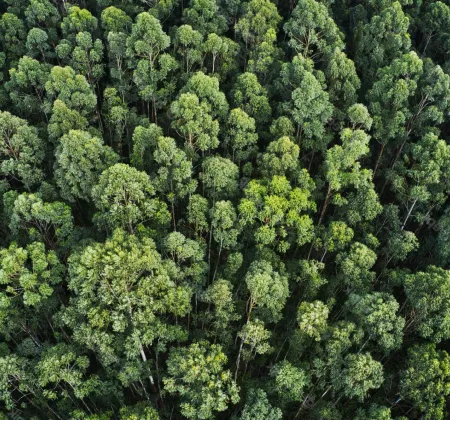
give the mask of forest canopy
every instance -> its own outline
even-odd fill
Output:
[[[449,0],[0,0],[0,419],[449,419],[449,343],[450,321],[449,256]]]

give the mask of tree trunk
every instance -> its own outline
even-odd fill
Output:
[[[412,204],[405,219],[401,228],[402,232],[403,231],[406,224],[415,206],[418,199],[417,197]]]

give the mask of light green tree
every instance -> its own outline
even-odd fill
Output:
[[[103,142],[99,138],[93,137],[87,132],[76,130],[71,130],[68,134],[64,135],[60,140],[55,152],[56,159],[54,173],[63,198],[71,202],[77,199],[89,200],[91,196],[91,190],[97,184],[100,174],[109,167],[115,164],[120,158],[107,146],[103,145]]]
[[[202,341],[194,343],[188,347],[172,348],[167,362],[168,370],[168,375],[163,379],[165,390],[171,394],[177,393],[181,399],[181,414],[187,418],[211,419],[215,412],[221,412],[227,410],[229,403],[236,404],[239,400],[239,388],[234,381],[230,372],[223,367],[227,364],[227,357],[222,351],[221,346]]]
[[[92,199],[96,208],[100,211],[94,216],[95,221],[99,226],[111,229],[121,227],[133,233],[137,225],[150,221],[153,229],[164,226],[170,221],[170,216],[166,204],[153,197],[156,193],[147,174],[125,164],[118,163],[112,166],[103,171],[99,178],[99,182],[92,189]]]
[[[42,165],[45,155],[45,144],[38,135],[37,129],[28,125],[27,121],[17,117],[5,111],[0,111],[0,173],[2,175],[22,182],[26,189],[30,190],[31,187],[41,182],[44,176]]]
[[[425,418],[438,419],[443,418],[445,413],[446,398],[449,394],[449,357],[446,351],[441,350],[437,351],[434,344],[429,343],[412,346],[408,351],[407,367],[401,373],[400,388],[400,392],[402,399],[412,404],[414,410],[418,411],[420,416],[424,416]]]

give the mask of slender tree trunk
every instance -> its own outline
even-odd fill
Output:
[[[376,174],[377,171],[384,151],[385,145],[386,144],[382,144],[381,147],[380,152],[379,152],[375,167],[373,171],[373,179],[375,178]]]
[[[218,254],[217,260],[213,277],[212,282],[214,282],[217,272],[219,264],[221,254],[222,250],[223,241],[221,240],[219,249]]]
[[[175,209],[174,202],[171,202],[172,215],[173,219],[174,231],[177,232],[176,223]]]
[[[142,357],[143,362],[147,363],[147,358],[143,347],[141,343],[139,345],[141,357]],[[151,384],[153,388],[155,388],[155,384],[153,376],[150,374],[149,373],[148,377]]]
[[[326,212],[329,202],[331,195],[331,186],[329,185],[325,200],[323,205],[318,223],[318,227],[321,224]]]
[[[412,204],[405,219],[401,228],[402,232],[403,231],[406,224],[415,206],[418,199],[417,197]]]
[[[234,377],[235,383],[237,379],[237,376],[239,368],[242,351],[244,343],[244,339],[241,339],[241,343],[240,346],[239,351],[236,362],[236,368]]]

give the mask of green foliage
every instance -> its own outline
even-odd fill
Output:
[[[369,78],[374,75],[378,68],[386,65],[409,50],[411,43],[410,37],[408,33],[409,19],[404,13],[401,5],[397,0],[388,7],[382,10],[380,14],[373,16],[370,22],[362,26],[357,33],[357,45],[356,64],[361,68],[365,78]]]
[[[431,343],[428,343],[420,345],[416,345],[408,350],[408,367],[401,372],[400,389],[401,397],[405,400],[412,403],[414,409],[420,413],[422,417],[440,419],[444,417],[444,412],[445,400],[449,393],[449,375],[450,371],[448,354],[444,351],[436,351],[435,346]]]
[[[283,83],[290,92],[290,97],[289,101],[283,104],[283,109],[290,115],[297,126],[297,138],[298,142],[303,140],[303,145],[306,149],[321,150],[327,146],[328,138],[325,134],[325,126],[332,116],[333,108],[329,100],[329,94],[325,91],[323,83],[324,75],[321,73],[315,74],[313,70],[313,62],[299,54],[293,58],[292,63],[287,63],[283,65],[281,74]]]
[[[327,328],[327,321],[329,310],[327,306],[320,301],[315,301],[311,303],[307,302],[303,302],[299,305],[297,318],[301,332],[308,336],[313,338],[317,341],[321,340],[321,335]]]
[[[255,419],[278,420],[282,419],[282,411],[278,408],[271,405],[268,399],[267,395],[264,390],[260,389],[251,389],[248,393],[246,399],[245,405],[242,411],[240,419],[245,420]]]
[[[186,23],[204,35],[215,33],[219,35],[226,31],[227,27],[226,19],[223,15],[218,13],[218,6],[214,0],[190,0],[189,5],[183,12],[183,18]]]
[[[233,380],[230,371],[224,370],[224,366],[227,362],[227,358],[220,345],[213,345],[206,342],[197,342],[188,347],[172,348],[167,363],[169,376],[164,379],[165,389],[170,393],[178,393],[182,399],[181,408],[182,415],[188,418],[210,419],[215,411],[221,412],[227,409],[229,402],[235,405],[239,400],[239,388]]]
[[[119,227],[125,228],[132,232],[138,224],[142,223],[150,219],[154,226],[165,225],[169,222],[169,216],[166,205],[158,199],[153,198],[155,191],[147,174],[125,164],[116,164],[103,171],[99,178],[99,182],[93,188],[91,193],[93,202],[99,210],[95,217],[97,223],[101,226],[105,226],[112,229]]]
[[[242,225],[250,230],[250,234],[258,245],[276,247],[282,252],[287,250],[292,243],[303,245],[313,240],[313,224],[310,216],[301,213],[315,209],[314,203],[310,200],[310,192],[308,188],[292,188],[288,180],[283,176],[275,176],[269,180],[251,180],[245,190],[245,198],[241,200],[238,208]]]
[[[350,398],[354,397],[362,402],[370,390],[379,388],[382,384],[384,378],[382,364],[379,362],[373,359],[369,353],[365,353],[363,354],[348,354],[345,359],[343,368],[340,376],[333,380],[337,387],[337,388],[341,389],[344,395]]]
[[[288,294],[288,279],[274,270],[270,263],[262,260],[252,262],[245,277],[245,282],[250,293],[248,318],[254,306],[268,310],[269,319],[276,321],[281,318],[281,312],[284,307]]]
[[[93,113],[97,103],[96,96],[92,91],[85,77],[75,73],[74,69],[68,66],[64,67],[54,66],[51,70],[49,78],[45,85],[47,99],[44,103],[46,111],[50,113],[55,100],[60,100],[69,108],[78,111],[82,116],[87,117]]]
[[[245,12],[235,25],[235,29],[242,38],[245,43],[246,47],[252,47],[262,42],[266,33],[271,29],[276,30],[281,18],[274,3],[269,0],[250,0],[245,6]]]
[[[449,419],[449,391],[449,304],[449,2],[442,0],[0,0],[0,419]]]
[[[27,121],[12,115],[8,112],[0,112],[0,174],[22,182],[24,186],[28,189],[42,181],[44,174],[41,168],[40,168],[45,155],[45,143],[39,138],[37,129],[28,125]]]
[[[311,381],[307,371],[301,368],[296,367],[287,361],[284,361],[277,364],[271,369],[270,374],[274,379],[275,389],[282,403],[296,402],[300,403],[304,397],[305,389],[310,386]]]
[[[319,55],[326,54],[332,51],[336,48],[343,49],[344,45],[342,40],[343,36],[333,20],[329,15],[326,5],[314,0],[302,0],[297,3],[288,22],[284,25],[284,29],[290,38],[289,45],[304,56],[313,58]]]
[[[375,293],[363,295],[351,294],[346,304],[347,307],[354,316],[357,322],[367,334],[367,341],[372,340],[376,342],[378,347],[383,351],[387,353],[392,350],[399,348],[402,342],[402,335],[405,324],[404,319],[396,315],[399,308],[399,304],[394,297],[388,294],[375,292]]]
[[[421,336],[427,339],[433,340],[438,342],[449,338],[449,330],[448,328],[450,315],[448,303],[449,299],[449,272],[437,267],[431,266],[426,268],[426,272],[419,272],[406,275],[403,283],[408,302],[414,310],[413,318],[409,323],[416,326]]]
[[[231,196],[235,193],[237,186],[238,172],[238,168],[231,160],[217,156],[205,158],[202,164],[202,171],[200,178],[208,194],[213,200],[226,197]]]
[[[106,366],[113,364],[124,364],[122,358],[143,360],[137,373],[133,373],[132,381],[138,381],[148,369],[147,361],[144,347],[150,346],[156,338],[164,342],[178,340],[186,336],[183,328],[168,323],[167,316],[181,316],[189,311],[191,291],[189,287],[176,285],[167,270],[152,240],[148,238],[140,239],[119,229],[114,231],[113,236],[104,243],[96,243],[89,245],[70,258],[68,287],[74,292],[72,304],[63,315],[64,322],[70,326],[78,343],[95,352],[102,363]]]
[[[55,170],[55,175],[57,183],[61,190],[61,196],[65,199],[71,202],[77,199],[89,200],[91,195],[92,188],[97,184],[100,174],[118,161],[117,155],[107,146],[103,145],[100,139],[91,136],[89,133],[76,130],[72,130],[60,139],[59,144],[55,152],[56,157]]]
[[[73,219],[70,207],[64,203],[60,202],[46,202],[37,194],[30,194],[24,193],[16,197],[11,210],[10,223],[9,225],[13,235],[18,236],[23,232],[27,234],[32,241],[43,241],[47,247],[54,250],[57,246],[64,247],[69,246],[73,229]]]

